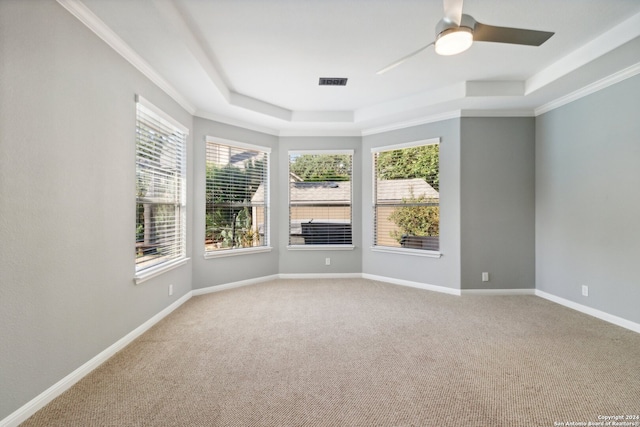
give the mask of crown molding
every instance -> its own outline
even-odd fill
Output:
[[[575,91],[539,107],[534,110],[535,116],[538,116],[596,92],[606,88],[612,85],[632,77],[636,75],[640,74],[640,62],[626,68]]]
[[[57,2],[92,31],[109,46],[113,49],[179,104],[183,108],[192,115],[195,113],[196,109],[187,99],[158,73],[152,67],[101,20],[79,0],[57,0]]]
[[[542,70],[528,79],[525,83],[525,90],[524,94],[528,95],[544,87],[577,69],[615,49],[632,40],[640,35],[640,12],[615,27],[592,40],[573,52]]]
[[[458,118],[462,117],[462,113],[461,110],[456,110],[448,112],[410,120],[390,124],[366,129],[362,130],[361,135],[366,136],[412,127],[446,120]]]

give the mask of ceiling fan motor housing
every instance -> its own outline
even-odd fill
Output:
[[[445,32],[450,32],[451,30],[455,30],[459,28],[466,28],[473,33],[477,21],[472,17],[470,15],[462,14],[461,18],[461,22],[459,26],[454,22],[450,21],[445,18],[441,19],[436,26],[435,37],[436,35],[436,40]]]

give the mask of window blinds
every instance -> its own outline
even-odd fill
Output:
[[[339,151],[302,151],[289,153],[289,245],[352,245],[352,239],[352,150],[341,150]]]
[[[216,139],[207,138],[206,147],[206,211],[205,252],[223,251],[269,245],[269,181],[268,177],[270,148]]]
[[[185,257],[186,220],[185,155],[187,129],[176,123],[141,98],[137,101],[136,152],[136,273]]]
[[[393,147],[389,147],[373,150],[374,180],[374,246],[380,246],[439,251],[439,144],[428,141],[422,142]]]

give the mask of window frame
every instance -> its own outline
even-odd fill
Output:
[[[287,235],[287,250],[298,251],[340,250],[354,250],[355,246],[353,242],[354,219],[353,212],[353,185],[354,179],[353,168],[355,149],[290,149],[287,152],[287,203],[288,214]],[[291,187],[289,179],[291,160],[291,155],[348,155],[351,157],[349,202],[349,224],[351,227],[351,244],[291,244],[291,210],[292,206],[291,199]]]
[[[438,250],[396,247],[381,245],[377,245],[377,240],[376,236],[377,230],[377,199],[378,195],[377,174],[377,165],[376,156],[378,153],[418,147],[430,145],[441,145],[441,138],[437,137],[433,138],[413,141],[371,148],[372,172],[372,242],[370,250],[374,252],[390,253],[433,258],[439,258],[443,255],[441,249],[441,239],[439,238]],[[441,158],[439,154],[438,158],[439,166]],[[438,206],[441,205],[439,200]],[[439,223],[441,226],[441,218]]]
[[[186,253],[187,243],[187,173],[186,169],[187,155],[187,141],[189,133],[189,129],[140,95],[136,95],[136,134],[135,138],[136,144],[136,182],[138,178],[138,166],[140,158],[138,146],[140,135],[139,131],[140,123],[144,123],[146,119],[154,120],[164,127],[167,132],[163,135],[177,138],[180,142],[175,145],[176,153],[171,159],[172,165],[179,171],[175,177],[175,185],[179,187],[172,202],[164,203],[168,205],[172,204],[178,208],[174,218],[177,231],[173,236],[177,236],[177,245],[171,245],[179,251],[176,255],[152,265],[141,268],[137,261],[139,248],[137,244],[138,240],[136,228],[136,256],[134,282],[139,284],[173,269],[186,264],[189,260]],[[136,213],[141,202],[136,190]],[[153,126],[147,122],[146,126]],[[147,117],[142,117],[141,113]]]
[[[239,248],[231,248],[215,251],[205,249],[203,255],[205,259],[210,259],[259,253],[268,252],[272,251],[271,240],[271,207],[270,203],[271,185],[271,154],[272,150],[270,147],[211,136],[205,136],[205,201],[207,192],[206,183],[206,155],[208,143],[214,144],[264,153],[266,158],[265,175],[263,180],[265,189],[264,198],[264,206],[265,215],[264,219],[265,233],[264,237],[265,245]],[[205,205],[205,228],[207,211]]]

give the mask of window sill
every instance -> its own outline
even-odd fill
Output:
[[[191,258],[181,258],[176,260],[161,264],[161,265],[149,268],[139,273],[136,273],[134,277],[134,281],[136,285],[144,282],[160,275],[168,271],[176,268],[186,264]]]
[[[261,247],[256,247],[236,249],[232,249],[216,251],[210,251],[204,253],[204,258],[207,259],[221,258],[223,257],[238,256],[247,254],[251,254],[269,252],[272,250],[272,247],[264,246],[259,246]]]
[[[288,245],[286,250],[303,250],[301,251],[309,250],[313,250],[317,251],[324,250],[333,250],[331,251],[340,250],[354,250],[356,246],[352,245]]]
[[[426,257],[434,258],[438,258],[442,257],[442,253],[438,251],[425,250],[419,249],[396,248],[390,247],[385,247],[375,246],[370,248],[373,252],[377,252],[399,254]]]

